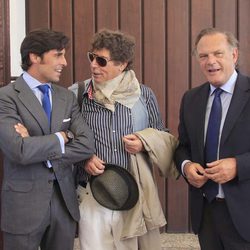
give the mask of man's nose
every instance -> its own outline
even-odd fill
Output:
[[[98,67],[99,65],[96,60],[96,58],[94,58],[92,62],[89,64],[93,67]]]
[[[61,64],[65,66],[67,66],[67,62],[65,57],[63,57],[62,60]]]
[[[216,58],[213,54],[209,54],[207,59],[207,63],[212,64],[214,64],[216,62]]]

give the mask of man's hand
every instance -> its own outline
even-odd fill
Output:
[[[95,176],[103,173],[105,168],[104,163],[104,161],[103,161],[95,155],[94,155],[88,160],[87,160],[84,166],[85,169],[88,174],[93,175]]]
[[[137,153],[145,150],[143,145],[141,141],[138,136],[137,136],[133,134],[128,134],[130,135],[127,135],[123,137],[123,141],[125,145],[125,149],[128,153],[135,154]]]
[[[60,131],[60,133],[62,136],[64,140],[64,144],[66,144],[70,141],[69,140],[67,137],[65,132],[64,131]]]
[[[222,184],[227,182],[231,180],[236,177],[237,173],[237,166],[236,159],[234,158],[224,158],[226,159],[222,159],[209,163],[207,163],[207,167],[204,172],[204,176],[205,176],[210,179],[217,183]]]
[[[183,170],[189,183],[195,187],[198,188],[202,187],[207,181],[208,179],[209,178],[204,175],[204,169],[200,164],[192,162],[187,162],[185,165]]]
[[[18,124],[14,125],[14,127],[17,133],[23,138],[29,137],[29,135],[28,131],[25,126],[20,123],[16,123]]]

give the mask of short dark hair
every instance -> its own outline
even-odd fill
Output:
[[[24,38],[24,39],[21,45],[20,50],[22,63],[21,66],[23,70],[27,71],[30,66],[31,66],[31,62],[29,56],[30,53],[33,53],[39,56],[43,57],[44,53],[54,49],[60,51],[67,47],[69,43],[69,38],[61,32],[54,31],[49,29],[40,29],[32,31]]]
[[[95,50],[107,49],[110,53],[111,59],[114,61],[123,63],[127,62],[128,63],[126,69],[125,67],[125,71],[132,69],[133,62],[134,58],[135,48],[135,39],[131,36],[120,31],[115,31],[106,29],[102,29],[94,35],[91,45],[93,47],[91,48],[92,52]]]
[[[207,35],[222,34],[226,37],[228,44],[231,48],[235,48],[239,49],[239,43],[235,36],[230,32],[218,29],[218,28],[209,27],[209,28],[202,29],[197,36],[195,41],[194,54],[198,53],[197,52],[197,46],[202,37],[206,36]]]

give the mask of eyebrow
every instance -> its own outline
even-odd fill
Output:
[[[55,55],[62,55],[65,54],[61,51],[57,51],[56,50]]]
[[[207,55],[213,53],[211,54],[220,53],[224,53],[224,50],[220,49],[218,50],[217,50],[210,52],[204,52],[198,53],[198,56],[203,55]]]
[[[108,60],[110,60],[110,58],[103,56],[97,54],[93,52],[91,52],[93,55],[104,58]]]

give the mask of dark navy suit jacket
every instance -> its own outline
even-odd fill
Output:
[[[250,208],[250,78],[242,75],[239,72],[232,98],[222,131],[219,155],[220,159],[224,158],[235,157],[237,162],[237,176],[232,180],[222,185],[229,211],[233,222],[238,232],[245,240],[250,241],[250,218],[249,214]],[[181,165],[184,160],[189,159],[194,162],[200,163],[203,167],[205,165],[204,158],[204,130],[206,107],[210,89],[209,82],[190,90],[185,93],[182,100],[180,112],[179,137],[180,143],[176,151],[175,160],[179,171],[181,171]],[[194,232],[198,233],[200,228],[202,215],[203,205],[204,200],[202,190],[189,185],[190,193],[192,227]]]

